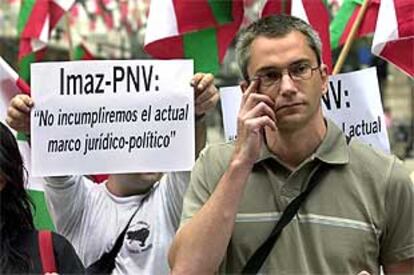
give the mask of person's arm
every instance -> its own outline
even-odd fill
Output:
[[[386,265],[384,267],[384,273],[387,274],[414,274],[414,258],[412,258],[398,263]]]
[[[195,134],[196,140],[195,144],[196,148],[196,158],[197,158],[202,149],[205,147],[206,141],[206,128],[205,117],[208,112],[214,109],[218,101],[219,97],[218,91],[214,83],[214,76],[211,74],[200,73],[196,73],[193,77],[190,84],[194,87],[195,99],[194,97],[195,105],[194,107],[195,111]]]
[[[385,214],[385,223],[381,240],[380,258],[385,274],[414,274],[414,189],[414,185],[409,176],[408,172],[398,160],[394,160],[387,183],[386,194],[384,198]]]
[[[85,207],[86,197],[88,189],[85,184],[85,179],[79,176],[65,176],[61,177],[49,177],[44,179],[45,196],[48,204],[48,209],[50,212],[53,220],[58,231],[59,232],[66,236],[70,235],[73,229],[73,225],[82,217],[82,213]],[[7,113],[6,122],[15,130],[26,134],[30,134],[30,112],[34,104],[34,103],[30,96],[23,94],[19,94],[12,98]]]
[[[205,116],[204,114],[202,117],[198,118],[196,116],[195,127],[195,158],[197,159],[200,153],[205,146],[207,141],[207,130]]]
[[[214,192],[203,207],[178,231],[169,253],[169,260],[172,270],[172,274],[214,274],[218,269],[225,255],[227,246],[233,230],[234,223],[238,208],[243,192],[246,180],[250,173],[251,167],[245,166],[237,161],[233,161],[226,172],[220,180]]]
[[[195,127],[195,158],[197,158],[202,149],[205,147],[206,141],[206,124],[205,122],[206,114],[214,109],[218,101],[219,97],[218,91],[214,83],[214,77],[212,74],[198,73],[192,77],[190,84],[194,89],[195,100],[194,105]],[[181,212],[182,212],[183,198],[190,179],[190,171],[182,171],[178,172],[168,173],[166,178],[163,179],[167,182],[159,188],[166,188],[165,201],[165,208],[175,229],[177,229],[179,224]]]
[[[83,214],[87,207],[87,199],[88,195],[91,190],[93,183],[88,181],[84,176],[64,176],[60,177],[50,177],[44,178],[44,183],[45,197],[50,214],[58,232],[71,240],[76,236],[72,236],[77,232],[76,224],[77,226],[83,217]]]
[[[225,254],[233,230],[234,224],[247,179],[259,155],[263,140],[263,130],[266,125],[275,131],[275,115],[273,111],[273,102],[269,97],[255,93],[258,84],[255,80],[244,93],[241,107],[238,117],[238,137],[232,158],[226,171],[219,181],[212,195],[195,215],[179,229],[169,252],[169,263],[173,274],[211,274],[217,272]]]

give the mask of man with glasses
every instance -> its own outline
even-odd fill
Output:
[[[201,154],[193,170],[190,185],[184,201],[181,226],[170,249],[169,260],[173,274],[212,274],[217,272],[229,274],[258,272],[272,274],[357,274],[361,272],[379,275],[381,267],[387,273],[414,273],[414,188],[407,172],[395,157],[382,154],[369,146],[347,138],[337,126],[323,116],[320,99],[327,91],[328,76],[326,67],[321,60],[321,42],[317,34],[308,24],[294,17],[282,15],[258,20],[241,32],[236,50],[240,69],[245,80],[241,85],[243,96],[238,118],[238,136],[236,142],[211,146]]]

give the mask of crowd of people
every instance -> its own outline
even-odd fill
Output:
[[[243,95],[238,118],[238,132],[236,141],[206,146],[205,114],[216,106],[219,96],[212,74],[196,73],[191,81],[195,96],[196,164],[191,172],[113,174],[102,184],[95,184],[87,176],[72,175],[46,178],[45,191],[48,206],[58,234],[52,233],[58,273],[167,274],[256,274],[379,274],[382,269],[385,274],[414,274],[414,187],[408,173],[396,157],[382,153],[345,135],[333,122],[323,116],[320,98],[327,92],[328,72],[321,58],[321,41],[314,29],[302,20],[285,14],[259,19],[239,33],[236,49],[238,61],[243,80],[240,85]],[[0,141],[1,239],[0,272],[41,273],[37,233],[33,225],[30,201],[24,189],[24,167],[15,141],[9,130],[2,123]],[[36,103],[28,95],[19,95],[11,100],[6,122],[16,130],[30,134],[30,111]]]

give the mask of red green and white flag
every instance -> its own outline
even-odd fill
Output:
[[[1,56],[0,59],[0,121],[5,122],[6,115],[10,100],[16,95],[20,93],[29,93],[29,86],[24,81],[20,79],[18,75]],[[34,220],[36,228],[43,229],[53,229],[54,227],[48,211],[46,205],[43,186],[43,179],[39,178],[34,178],[29,175],[27,189],[35,205],[34,216]],[[25,135],[18,133],[11,129],[13,133],[15,133],[21,154],[22,154],[27,171],[30,171],[30,154],[31,150],[29,144]]]
[[[81,37],[83,36],[87,36],[91,33],[90,25],[92,21],[89,17],[88,13],[85,6],[79,3],[77,3],[72,6],[69,13],[70,15],[69,19],[70,19],[72,39],[74,40],[75,36],[78,35]],[[89,3],[90,1],[86,2]]]
[[[29,78],[30,63],[36,61],[40,60],[43,58],[51,30],[55,27],[64,12],[69,10],[75,0],[23,0],[21,5],[18,22],[18,33],[20,37],[19,53],[18,57],[20,62],[21,77],[27,81]]]
[[[239,29],[243,18],[243,1],[237,0],[199,0],[195,1],[181,0],[152,0],[150,6],[144,46],[144,50],[150,55],[155,58],[165,59],[184,58],[193,58],[195,62],[195,70],[199,72],[206,72],[217,73],[221,62],[223,61],[226,51]]]
[[[115,8],[116,4],[114,1],[110,0],[96,0],[96,5],[97,11],[96,9],[96,14],[102,18],[103,22],[107,28],[108,30],[112,30],[114,28],[115,24],[113,16],[113,9]]]
[[[19,76],[5,60],[0,56],[0,88],[3,91],[2,96],[6,95],[5,94],[5,93],[11,95],[9,96],[13,96],[15,95],[14,91],[18,91],[22,93],[30,94],[30,88],[28,84],[21,78]]]
[[[131,24],[130,17],[132,17],[132,13],[133,13],[132,9],[129,8],[132,6],[130,6],[128,1],[120,1],[119,3],[120,21],[123,26],[125,26],[127,33],[131,34],[133,30],[133,26],[136,26],[136,24]]]
[[[379,11],[372,47],[372,53],[384,59],[393,64],[411,77],[414,77],[414,4],[413,0],[382,0]]]
[[[94,55],[91,53],[83,42],[81,42],[74,48],[73,53],[74,60],[91,60],[95,59]]]
[[[264,17],[276,14],[291,14],[291,0],[267,0],[264,5],[261,13],[261,17]]]
[[[330,30],[331,48],[334,49],[344,44],[348,36],[360,10],[362,6],[364,0],[344,0],[344,1],[331,23],[330,26]],[[362,37],[371,34],[375,31],[375,27],[378,14],[380,0],[370,0],[368,7],[358,29],[357,37]]]
[[[332,59],[330,43],[330,37],[329,28],[330,16],[325,3],[321,0],[292,0],[291,15],[295,16],[303,20],[312,26],[318,32],[322,42],[322,57],[323,63],[327,65],[329,73],[332,69]]]
[[[328,71],[330,72],[332,68],[332,60],[330,43],[329,24],[330,20],[329,13],[326,7],[327,5],[324,0],[287,0],[283,1],[279,0],[268,0],[262,10],[262,17],[283,13],[292,15],[302,19],[313,27],[318,32],[322,42],[322,60],[328,67]]]

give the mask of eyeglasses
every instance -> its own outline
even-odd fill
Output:
[[[313,68],[310,64],[306,63],[300,63],[296,64],[293,64],[283,70],[270,69],[260,73],[253,77],[252,80],[260,79],[260,87],[264,88],[268,88],[271,86],[275,85],[279,86],[285,70],[286,70],[290,78],[295,81],[307,80],[311,78],[314,71],[320,68],[319,65]]]

